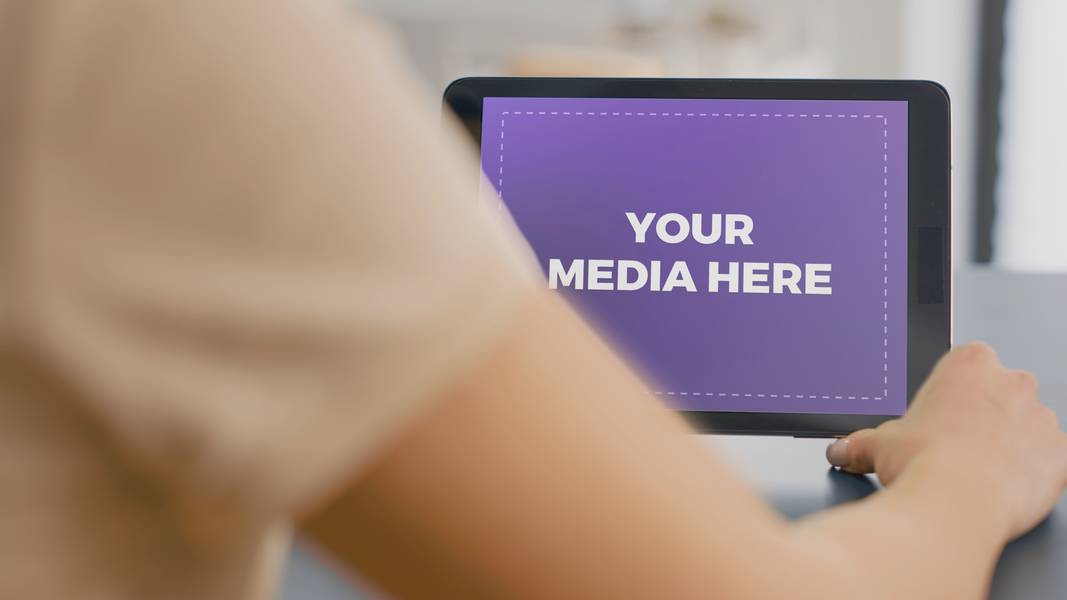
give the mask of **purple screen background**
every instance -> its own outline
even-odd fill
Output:
[[[655,392],[674,408],[690,410],[900,415],[906,407],[907,102],[898,101],[643,99],[485,98],[482,137],[482,168],[546,270],[549,259],[618,259],[688,261],[699,291],[561,291],[645,374]],[[832,263],[832,295],[707,293],[706,264],[710,261]],[[636,245],[625,212],[742,213],[754,218],[753,245],[663,244],[650,229],[647,243]]]

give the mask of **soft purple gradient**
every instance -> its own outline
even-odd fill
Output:
[[[565,295],[647,374],[655,389],[675,408],[693,410],[901,415],[906,406],[906,308],[907,102],[851,101],[489,98],[485,99],[481,165],[546,269],[549,258],[688,260],[700,292],[564,291]],[[832,263],[832,296],[708,293],[705,289],[707,261]],[[700,245],[692,241],[667,246],[653,236],[644,245],[635,245],[625,212],[744,213],[754,218],[753,246]]]

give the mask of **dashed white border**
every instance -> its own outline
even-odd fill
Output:
[[[883,124],[883,387],[883,395],[888,397],[888,193],[889,189],[888,182],[888,117],[882,116]]]
[[[705,396],[759,398],[781,398],[812,399],[836,399],[841,400],[845,399],[852,400],[881,400],[883,397],[875,396],[853,396],[831,395],[789,394],[740,393],[710,392],[698,392],[656,391],[652,393],[659,396]]]
[[[518,116],[610,116],[691,117],[697,117],[782,118],[868,118],[882,119],[887,126],[887,116],[880,114],[850,114],[784,113],[735,113],[654,112],[616,111],[612,112],[604,111],[501,111],[503,116],[513,115]]]
[[[888,188],[888,117],[882,114],[842,113],[805,113],[681,112],[599,111],[501,111],[497,197],[503,199],[504,173],[504,141],[506,116],[589,116],[636,117],[759,118],[802,118],[881,119],[883,123],[883,331],[883,396],[853,396],[797,394],[767,394],[708,392],[654,391],[654,395],[679,396],[697,396],[816,399],[859,400],[881,400],[888,395]]]

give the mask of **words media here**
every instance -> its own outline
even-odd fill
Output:
[[[658,260],[645,262],[625,259],[572,259],[567,266],[559,258],[549,258],[548,283],[551,289],[568,288],[579,290],[633,291],[646,289],[654,292],[699,291],[687,261],[675,261],[667,266]],[[727,262],[724,269],[719,261],[709,261],[707,267],[708,279],[706,291],[717,294],[724,283],[729,293],[831,295],[830,274],[833,266],[829,263],[747,262]],[[645,244],[651,228],[662,243],[679,244],[689,239],[699,244],[752,245],[753,219],[743,214],[710,214],[705,225],[704,215],[697,213],[687,216],[677,213],[665,213],[657,218],[656,213],[645,213],[639,217],[635,212],[626,212],[626,217],[633,231],[635,244]]]

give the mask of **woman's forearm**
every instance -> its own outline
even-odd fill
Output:
[[[449,589],[467,597],[509,597],[822,598],[828,596],[876,598],[960,598],[977,596],[985,586],[999,543],[990,522],[992,510],[981,505],[961,506],[981,491],[961,480],[955,484],[919,470],[869,499],[793,525],[778,517],[755,493],[695,440],[675,415],[657,405],[620,361],[555,302],[535,302],[516,328],[480,367],[466,376],[449,398],[343,495],[305,520],[304,529],[335,555],[398,597],[438,597]]]
[[[940,599],[985,597],[993,567],[1003,545],[1008,527],[1003,517],[1006,513],[997,498],[994,486],[972,476],[943,456],[919,457],[892,486],[858,502],[820,513],[796,523],[793,532],[798,552],[818,552],[826,564],[820,566],[838,572],[846,571],[866,582],[863,598],[925,598]]]

